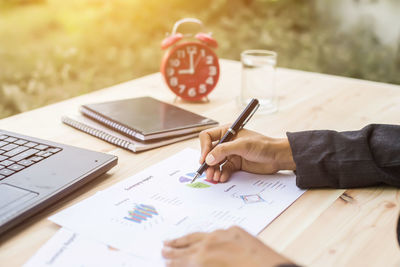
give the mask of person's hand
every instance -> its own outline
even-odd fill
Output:
[[[225,230],[218,230],[211,233],[195,233],[170,241],[165,241],[162,253],[163,257],[167,259],[166,266],[171,267],[188,267],[215,266],[222,267],[227,266],[231,267],[240,266],[252,267],[261,266],[265,267],[272,266],[276,266],[280,264],[288,264],[290,261],[274,251],[259,240],[240,228],[235,226]]]
[[[215,147],[214,144],[221,139],[228,129],[230,125],[226,125],[206,130],[200,133],[201,154],[200,165],[205,161],[210,166],[206,172],[207,179],[222,182],[226,182],[234,171],[242,170],[253,173],[266,174],[271,174],[281,170],[295,170],[296,166],[293,160],[292,153],[289,142],[287,138],[271,138],[249,130],[243,129],[239,131],[235,138],[228,142],[223,143]]]

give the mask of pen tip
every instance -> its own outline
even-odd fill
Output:
[[[192,180],[191,183],[192,183],[199,177],[199,173],[196,173],[196,174]]]

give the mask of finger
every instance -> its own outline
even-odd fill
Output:
[[[229,180],[229,179],[233,172],[240,170],[240,163],[241,161],[239,157],[233,157],[235,158],[228,159],[228,160],[222,167],[221,178],[220,176],[219,182],[223,183]]]
[[[219,168],[219,166],[216,168],[215,168],[213,180],[216,182],[218,182],[221,176],[221,172]]]
[[[228,125],[223,125],[225,126],[221,126],[206,130],[202,131],[199,135],[201,150],[201,156],[199,161],[201,165],[204,161],[206,156],[211,150],[213,146],[213,142],[216,141],[220,140],[225,133],[229,127]]]
[[[214,167],[208,167],[206,171],[206,176],[208,180],[213,180],[215,169]]]
[[[173,240],[170,240],[164,241],[164,245],[167,246],[174,248],[181,248],[186,247],[198,242],[199,241],[204,238],[205,234],[205,233],[196,232]]]
[[[162,250],[162,255],[164,258],[171,259],[181,258],[187,256],[188,256],[197,250],[198,249],[194,246],[187,247],[181,248],[175,248],[167,246],[163,246],[165,247]]]
[[[246,148],[246,141],[241,139],[236,139],[236,140],[220,144],[213,148],[208,154],[206,158],[206,162],[209,166],[213,166],[220,163],[221,162],[227,157],[233,155],[237,155],[241,156],[246,154],[248,148]]]
[[[168,267],[185,267],[190,266],[190,262],[188,258],[186,257],[184,258],[174,259],[170,259],[165,261],[165,265]]]

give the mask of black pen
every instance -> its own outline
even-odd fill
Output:
[[[238,118],[232,125],[218,143],[217,145],[228,141],[234,136],[235,136],[238,131],[241,130],[250,119],[259,107],[259,101],[256,99],[252,99]],[[192,180],[191,183],[193,183],[209,166],[204,162],[197,171],[196,174]]]

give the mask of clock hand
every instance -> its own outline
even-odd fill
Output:
[[[190,53],[190,68],[191,72],[189,73],[194,74],[194,66],[193,61],[194,53],[192,53],[194,52]]]
[[[181,69],[183,70],[179,70],[178,73],[181,74],[192,74],[192,70],[190,69]]]
[[[189,69],[183,69],[178,71],[179,74],[194,74],[193,58],[194,54],[195,53],[191,52],[189,54],[190,59],[189,57],[189,62],[190,66]]]
[[[197,66],[199,63],[201,58],[203,58],[203,56],[201,55],[199,55],[196,60],[195,64],[194,65],[194,72],[196,70]]]

